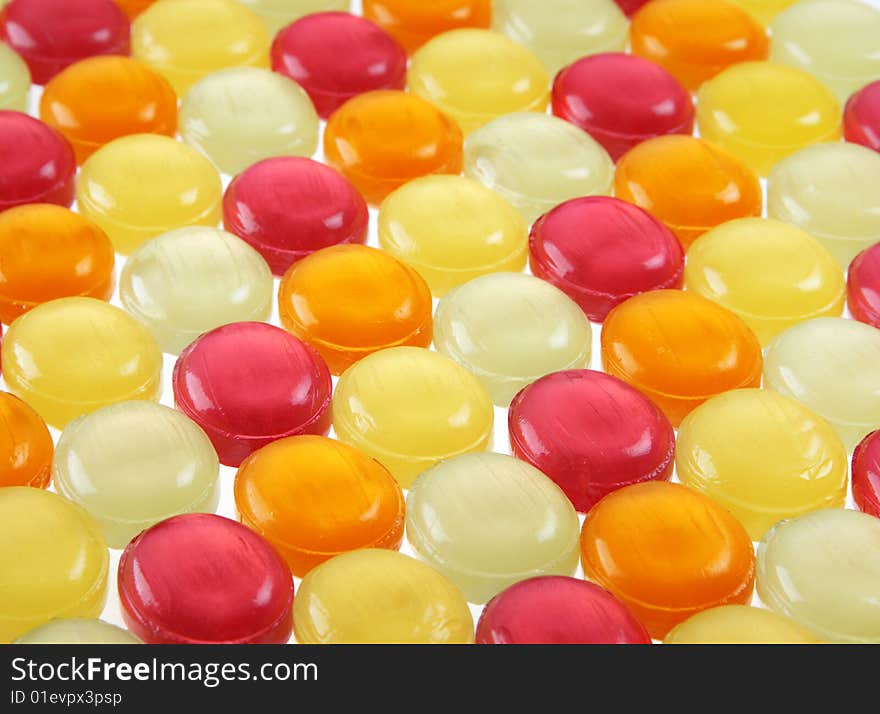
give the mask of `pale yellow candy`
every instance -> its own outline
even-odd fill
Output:
[[[26,112],[28,107],[31,81],[29,69],[23,59],[5,43],[0,42],[0,110],[12,110]],[[4,4],[0,1],[0,7]]]
[[[777,612],[793,619],[823,639],[834,642],[880,644],[880,519],[857,511],[828,509],[783,522],[768,533],[759,547],[757,557],[757,589],[763,603]]]
[[[832,89],[843,103],[852,94],[880,77],[880,10],[857,0],[805,0],[794,5],[777,16],[771,26],[771,59],[798,67],[811,73]]]
[[[65,619],[54,619],[16,639],[15,644],[30,645],[52,645],[56,644],[71,645],[92,645],[96,644],[115,645],[123,645],[142,644],[139,640],[126,630],[101,620],[84,618],[69,618]]]
[[[857,254],[880,240],[880,154],[865,147],[850,143],[828,143],[805,148],[780,162],[771,173],[768,180],[768,215],[803,228],[825,245],[845,269]]]
[[[438,351],[450,357],[476,375],[489,391],[496,405],[507,406],[520,390],[542,376],[553,372],[586,367],[591,351],[591,326],[580,307],[561,291],[543,280],[517,273],[498,273],[479,277],[449,292],[439,303],[434,320],[434,341]]]
[[[544,63],[548,71],[553,74],[581,57],[598,53],[625,51],[628,39],[628,20],[614,0],[540,0],[493,0],[493,28],[532,50]]]
[[[450,581],[428,566],[412,558],[390,550],[367,549],[354,551],[335,557],[310,571],[302,581],[294,602],[293,612],[296,637],[299,644],[467,644],[473,641],[473,619],[464,597]]]
[[[800,322],[817,317],[842,315],[846,297],[846,286],[843,272],[837,261],[825,247],[803,230],[774,219],[744,218],[722,224],[697,239],[688,250],[685,274],[685,287],[718,303],[741,317],[765,346],[780,332]]]
[[[706,610],[695,615],[673,629],[664,640],[665,644],[693,645],[748,644],[820,644],[821,640],[792,620],[765,609],[740,605],[729,605]]]
[[[239,3],[246,6],[263,20],[269,32],[273,36],[284,27],[302,16],[313,13],[337,11],[348,11],[350,7],[350,0],[238,0]]]
[[[880,330],[859,322],[838,318],[820,318],[802,323],[780,334],[766,350],[764,365],[764,386],[797,399],[833,425],[850,451],[869,433],[880,428]]]
[[[262,256],[241,239],[220,229],[196,226],[171,231],[146,242],[127,259],[120,278],[120,298],[125,309],[146,325],[157,339],[165,352],[177,354],[201,334],[217,327],[234,322],[269,320],[274,294],[274,288],[271,271]]]
[[[499,118],[480,128],[467,138],[464,149],[464,173],[496,191],[521,211],[529,224],[564,201],[581,196],[611,194],[615,166],[605,149],[584,131],[557,117],[534,113],[518,113]]]
[[[109,406],[77,420],[66,427],[57,445],[53,465],[53,480],[58,492],[86,509],[101,525],[108,544],[115,548],[124,548],[137,534],[162,520],[182,513],[215,511],[218,501],[219,460],[210,440],[198,426],[177,410],[145,401],[132,401]]]
[[[406,507],[406,530],[409,541],[424,560],[456,584],[470,602],[484,603],[509,586],[521,580],[542,575],[572,575],[578,563],[580,525],[574,507],[560,488],[546,476],[532,466],[511,456],[486,453],[464,455],[446,461],[421,474],[409,491]]]
[[[740,6],[746,10],[765,25],[769,25],[776,16],[788,7],[800,0],[731,0],[736,4]]]

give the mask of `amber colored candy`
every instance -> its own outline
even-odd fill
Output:
[[[113,0],[126,14],[132,20],[156,1],[157,0]]]
[[[703,610],[729,604],[747,604],[751,599],[755,581],[755,559],[752,542],[741,524],[726,510],[707,497],[684,486],[665,482],[648,482],[627,487],[607,496],[589,512],[581,534],[582,562],[586,576],[615,595],[626,604],[654,638],[661,639],[676,625]]]
[[[384,0],[363,0],[363,12],[365,17],[380,25],[400,42],[408,52],[413,52],[434,36],[451,30],[468,27],[475,28],[487,28],[491,25],[492,6],[491,0]]]
[[[0,487],[17,486],[29,486],[37,488],[45,488],[50,483],[54,446],[51,436],[43,419],[27,404],[13,395],[6,392],[0,392]]]

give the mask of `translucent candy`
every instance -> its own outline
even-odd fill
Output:
[[[729,644],[733,645],[764,644],[791,645],[820,644],[820,639],[793,621],[769,610],[741,605],[728,605],[704,611],[693,616],[673,629],[665,638],[664,644],[702,645]]]
[[[17,639],[14,644],[31,645],[123,645],[142,644],[139,640],[124,629],[117,627],[102,620],[82,618],[64,618],[52,620],[26,633]]]
[[[30,73],[26,64],[17,53],[4,43],[0,41],[0,110],[13,110],[23,112],[27,111],[29,100],[29,91],[31,83]]]
[[[0,487],[21,486],[30,486],[36,488],[46,488],[51,478],[51,471],[54,449],[52,438],[44,421],[31,407],[13,395],[6,392],[0,392]]]
[[[364,17],[377,23],[397,38],[409,53],[415,51],[433,37],[451,30],[469,27],[486,28],[490,26],[492,14],[492,0],[431,0],[431,2],[414,2],[410,0],[362,0]]]

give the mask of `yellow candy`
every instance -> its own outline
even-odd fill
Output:
[[[31,83],[30,73],[26,64],[17,53],[4,43],[0,41],[0,110],[12,110],[26,112],[28,107],[29,98],[28,94]]]
[[[820,644],[820,640],[806,629],[785,617],[764,609],[739,605],[729,605],[706,610],[690,618],[672,630],[664,640],[664,644],[698,645],[717,644]]]
[[[304,15],[323,12],[340,11],[348,11],[350,7],[350,0],[238,0],[239,3],[249,8],[263,20],[270,35],[274,36],[282,28]]]
[[[110,644],[121,645],[142,644],[139,640],[127,631],[101,620],[84,618],[54,619],[30,631],[17,639],[14,644],[38,645],[57,644],[75,645],[82,644]]]
[[[776,16],[785,9],[799,1],[800,0],[731,0],[736,4],[740,6],[746,10],[765,25],[769,25]]]

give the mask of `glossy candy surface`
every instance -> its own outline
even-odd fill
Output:
[[[31,83],[30,73],[26,64],[17,53],[4,42],[0,42],[0,110],[26,111],[29,103],[29,90]]]
[[[844,120],[845,141],[861,144],[880,153],[880,79],[866,86],[851,96],[845,107]]]
[[[157,0],[113,0],[126,14],[132,20],[136,17],[148,7],[153,4]]]
[[[591,320],[601,323],[613,307],[636,294],[657,289],[681,287],[683,278],[684,256],[681,244],[668,228],[650,214],[633,204],[611,197],[587,197],[572,200],[558,206],[533,225],[530,237],[530,266],[533,274],[555,285],[576,301]]]
[[[391,471],[404,488],[409,487],[420,473],[440,461],[457,455],[486,449],[491,440],[494,413],[490,396],[477,378],[449,358],[427,350],[413,347],[395,347],[366,357],[344,372],[337,384],[333,399],[333,422],[337,437],[378,460]]]
[[[85,618],[63,618],[52,620],[28,632],[16,639],[14,644],[29,645],[123,645],[142,644],[139,640],[125,630],[101,620]]]
[[[355,449],[340,442],[318,436],[295,436],[273,442],[248,457],[239,468],[235,481],[235,502],[242,522],[269,541],[285,559],[294,575],[301,577],[323,562],[341,553],[364,548],[399,548],[404,535],[404,498],[398,483],[382,465]]]
[[[820,644],[820,639],[792,620],[765,609],[740,605],[728,605],[704,611],[693,616],[673,629],[664,640],[664,644],[698,645],[721,644],[739,645],[758,644],[793,645]]]
[[[651,644],[651,638],[643,627],[623,604],[612,595],[598,586],[580,579],[560,576],[546,576],[521,581],[501,592],[486,605],[478,622],[475,639],[477,644]]]
[[[861,511],[880,518],[880,431],[871,434],[864,439],[855,450],[852,462],[852,473],[853,495],[856,504]]]
[[[558,486],[532,466],[507,455],[484,453],[463,455],[448,460],[422,473],[409,490],[407,498],[406,530],[409,542],[425,561],[456,584],[470,602],[484,603],[504,589],[526,578],[542,575],[572,575],[577,565],[579,525],[577,513]]]
[[[614,309],[605,320],[602,335],[602,356],[605,369],[643,392],[665,412],[675,427],[691,411],[712,396],[735,388],[759,386],[761,381],[762,359],[761,347],[755,335],[739,317],[722,307],[695,294],[672,290],[662,290],[637,295]]]
[[[227,188],[223,201],[223,220],[225,228],[247,242],[261,254],[276,275],[283,275],[292,264],[318,250],[334,245],[365,242],[369,217],[366,204],[352,184],[336,171],[315,161],[294,157],[278,157],[259,162],[236,177]]]
[[[858,255],[850,265],[847,278],[848,305],[853,317],[862,322],[880,328],[880,244],[876,244]]]
[[[731,0],[735,3],[747,11],[754,17],[765,25],[769,25],[776,15],[800,0]]]
[[[93,298],[71,297],[51,301],[35,308],[14,322],[4,337],[2,345],[3,376],[10,390],[26,401],[51,425],[62,428],[73,419],[119,401],[142,399],[157,400],[161,390],[162,356],[156,341],[142,325],[118,308]]]
[[[324,357],[333,374],[339,374],[363,357],[388,347],[406,345],[426,348],[431,344],[433,332],[431,292],[426,283],[413,269],[384,252],[361,245],[340,245],[318,251],[292,266],[283,278],[279,293],[279,310],[282,323],[288,330],[313,346]]]
[[[51,478],[51,471],[54,449],[53,441],[44,421],[31,407],[13,395],[6,392],[0,392],[0,487],[21,486],[30,486],[36,488],[46,488]]]
[[[618,379],[596,371],[578,370],[552,374],[539,380],[522,391],[514,400],[508,413],[508,426],[513,454],[535,466],[558,484],[580,512],[587,512],[604,496],[622,487],[648,480],[667,480],[672,474],[675,439],[671,424],[659,409],[639,392]]]
[[[339,555],[314,569],[303,580],[294,607],[294,622],[297,641],[302,644],[467,644],[473,642],[473,620],[465,598],[452,583],[427,565],[407,556],[389,550],[367,549]]]
[[[467,27],[476,28],[488,28],[491,22],[492,12],[492,0],[433,0],[429,2],[412,2],[412,0],[363,0],[363,11],[365,17],[379,24],[396,38],[409,52],[413,52],[435,36],[448,31]]]
[[[752,542],[742,526],[722,507],[698,492],[677,484],[652,482],[621,489],[603,499],[589,514],[581,534],[582,563],[587,577],[617,596],[645,626],[652,637],[661,639],[676,625],[703,610],[727,604],[744,604],[751,600],[755,579],[755,559]]]
[[[846,498],[848,461],[845,447],[832,426],[800,403],[771,390],[748,389],[727,392],[713,398],[688,415],[679,429],[676,450],[677,475],[681,482],[705,494],[729,510],[746,528],[753,540],[759,540],[770,527],[782,520],[823,508],[843,507]]]
[[[242,322],[223,326],[201,336],[181,353],[174,367],[173,385],[176,405],[208,434],[223,464],[236,467],[251,453],[279,438],[301,434],[326,434],[330,426],[330,374],[325,363],[312,349],[285,331],[265,323]]]
[[[124,620],[133,634],[149,644],[192,644],[205,643],[228,644],[280,644],[288,642],[292,629],[291,610],[294,598],[294,586],[289,569],[272,547],[255,533],[232,520],[209,514],[187,514],[165,520],[140,534],[127,546],[120,559],[117,582]]]
[[[283,28],[304,15],[334,11],[347,11],[350,6],[349,0],[236,0],[241,4],[246,6],[262,19],[270,35],[274,36]]]

